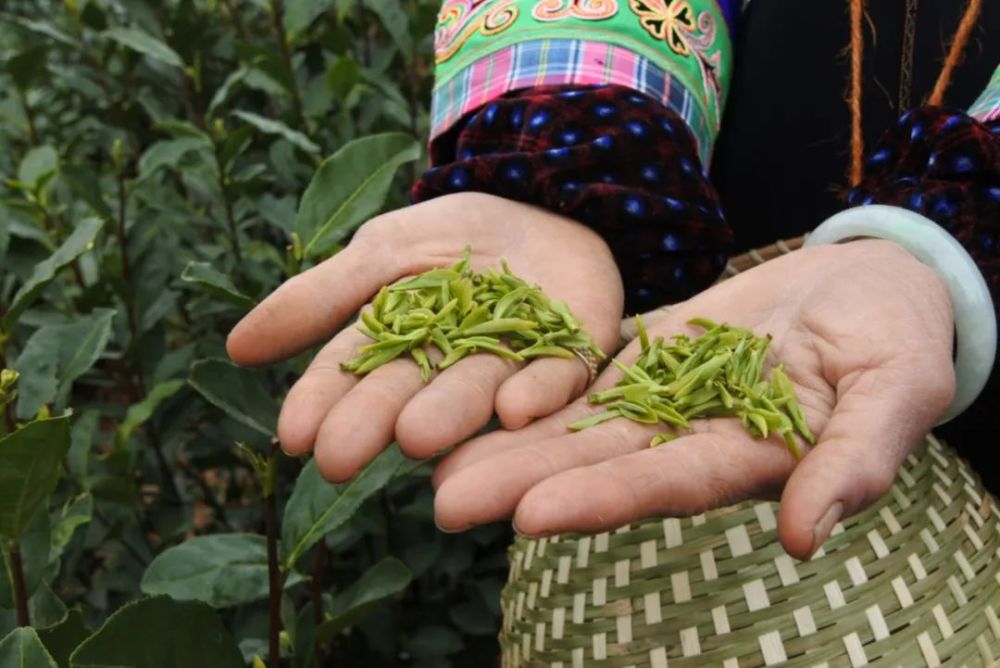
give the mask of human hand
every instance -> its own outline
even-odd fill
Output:
[[[526,365],[484,353],[467,357],[425,384],[414,361],[399,358],[362,377],[342,370],[340,365],[356,356],[358,348],[371,341],[353,327],[336,331],[386,284],[431,268],[455,264],[471,244],[473,270],[497,267],[504,257],[513,271],[529,282],[538,284],[549,297],[566,302],[599,347],[608,352],[617,342],[623,299],[621,279],[608,247],[595,232],[567,218],[527,205],[476,192],[446,196],[380,216],[363,226],[343,252],[286,282],[236,325],[226,344],[231,358],[241,365],[263,365],[288,357],[330,338],[286,397],[279,419],[278,436],[284,451],[297,456],[313,448],[320,471],[330,481],[343,481],[353,476],[395,438],[409,457],[426,458],[469,437],[485,426],[495,412],[505,427],[515,429],[561,408],[586,389],[588,368],[578,359],[539,358]]]
[[[892,242],[865,240],[843,245],[805,248],[756,267],[685,302],[648,328],[651,335],[695,334],[684,323],[698,315],[774,335],[769,357],[784,362],[818,444],[797,462],[779,435],[756,441],[735,418],[695,421],[693,433],[653,449],[647,447],[651,437],[665,427],[617,419],[571,434],[566,425],[605,409],[581,398],[560,412],[518,431],[497,431],[466,443],[443,459],[434,473],[436,517],[441,528],[456,530],[512,516],[518,531],[529,535],[608,530],[653,515],[685,516],[750,498],[781,498],[778,534],[788,554],[806,559],[823,543],[836,521],[869,506],[889,489],[903,459],[944,413],[954,393],[952,308],[947,290],[938,276]],[[598,379],[593,391],[612,387],[622,376],[613,366]],[[636,340],[618,358],[629,365],[639,352]]]

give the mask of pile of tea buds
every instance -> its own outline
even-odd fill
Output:
[[[815,439],[807,424],[792,383],[782,365],[775,366],[766,380],[762,375],[772,336],[757,336],[749,329],[717,323],[705,318],[692,319],[689,324],[706,331],[694,339],[682,334],[675,335],[668,343],[661,337],[650,340],[640,317],[636,321],[641,350],[635,363],[628,367],[613,359],[625,376],[614,388],[590,394],[588,398],[592,404],[606,405],[608,410],[569,425],[571,430],[580,430],[620,417],[647,424],[664,423],[678,430],[690,430],[692,419],[736,416],[755,437],[766,438],[772,433],[781,434],[795,458],[800,458],[803,453],[795,432],[812,445]],[[650,447],[678,438],[677,431],[655,435]]]
[[[357,328],[374,342],[361,348],[357,357],[342,365],[342,369],[363,375],[403,355],[408,355],[419,365],[424,380],[428,382],[434,369],[444,370],[472,353],[490,353],[509,359],[522,361],[545,356],[572,358],[576,348],[603,359],[603,353],[564,303],[550,299],[541,290],[515,275],[503,259],[500,268],[477,273],[470,268],[471,249],[466,249],[463,259],[449,268],[433,269],[381,289],[368,310],[362,310]],[[429,347],[438,349],[443,357],[435,362],[427,354]]]

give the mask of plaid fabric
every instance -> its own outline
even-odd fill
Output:
[[[1000,119],[1000,66],[998,66],[985,90],[970,108],[969,115],[984,122]]]
[[[438,82],[432,101],[432,140],[445,131],[464,116],[507,92],[539,86],[574,84],[614,84],[638,91],[660,102],[684,119],[694,136],[702,164],[708,166],[716,129],[694,96],[672,75],[648,59],[626,48],[607,43],[570,39],[544,39],[517,43],[487,55],[462,70],[448,81]]]

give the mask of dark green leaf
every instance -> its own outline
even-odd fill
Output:
[[[40,82],[46,71],[48,45],[42,44],[28,49],[23,52],[13,56],[7,60],[7,69],[19,90],[25,90]]]
[[[89,317],[81,318],[69,324],[49,325],[39,328],[28,340],[22,353],[12,366],[21,373],[20,392],[17,408],[18,416],[25,420],[34,416],[43,404],[53,402],[60,403],[74,381],[94,365],[107,345],[115,312],[109,309],[97,309]]]
[[[115,27],[104,32],[104,36],[136,52],[171,66],[182,68],[184,64],[180,56],[168,46],[149,34],[136,28],[124,27]]]
[[[280,136],[299,148],[309,153],[319,153],[321,148],[299,131],[293,130],[283,123],[248,111],[233,111],[233,115],[250,124],[265,134]]]
[[[69,449],[69,420],[66,416],[34,421],[0,440],[0,536],[15,540],[19,538],[36,509],[45,501],[59,477],[60,461]]]
[[[277,423],[278,407],[273,397],[265,388],[259,372],[238,367],[224,360],[212,359],[197,362],[192,367],[189,383],[211,403],[223,410],[231,417],[245,425],[267,436],[274,436]]]
[[[322,478],[313,458],[300,474],[285,510],[282,531],[282,553],[286,568],[291,568],[306,551],[327,534],[337,529],[350,519],[361,504],[368,498],[383,488],[406,460],[397,445],[392,445],[375,459],[355,478],[349,482],[333,485]]]
[[[351,91],[362,79],[361,67],[355,59],[349,55],[336,58],[326,72],[326,82],[336,99],[343,103]]]
[[[306,245],[304,252],[307,257],[315,257],[326,252],[382,208],[396,170],[403,164],[417,159],[421,153],[418,142],[410,136],[402,133],[388,133],[357,139],[347,144],[322,164],[303,195],[294,227]]]
[[[364,0],[364,6],[378,16],[381,23],[396,44],[402,54],[405,61],[409,62],[412,58],[413,44],[410,32],[408,15],[401,6],[399,0]]]
[[[89,218],[80,222],[62,245],[48,258],[36,266],[28,279],[16,293],[2,322],[4,328],[10,329],[16,321],[21,312],[26,308],[57,275],[60,271],[92,247],[95,239],[103,224],[101,220]]]
[[[51,175],[58,168],[59,157],[55,149],[47,145],[31,148],[21,161],[18,170],[18,180],[34,189],[44,177]]]
[[[71,655],[70,666],[74,668],[243,668],[244,664],[238,646],[210,606],[200,602],[176,602],[165,596],[157,596],[128,604],[115,613],[96,633],[82,643]]]
[[[187,136],[176,139],[159,141],[152,145],[142,156],[139,161],[138,168],[140,178],[145,178],[162,168],[176,169],[181,166],[182,162],[187,155],[199,151],[211,151],[211,146],[204,137]]]
[[[80,198],[89,205],[97,215],[106,220],[111,219],[113,215],[109,205],[104,201],[99,180],[91,169],[79,166],[62,164],[60,168],[60,175],[76,196]]]
[[[20,628],[14,630],[0,642],[0,668],[58,668],[57,664],[49,654],[34,628]]]
[[[88,493],[84,493],[69,500],[58,513],[54,514],[51,520],[50,558],[57,558],[69,543],[78,528],[89,523],[93,517],[93,497]]]
[[[38,631],[40,639],[56,663],[61,668],[69,668],[69,658],[72,653],[91,633],[85,624],[81,612],[74,609],[67,612],[65,616],[58,624]]]
[[[185,385],[185,380],[175,379],[161,383],[154,387],[142,401],[130,406],[123,421],[119,425],[116,434],[116,444],[120,446],[125,444],[135,429],[149,420],[160,405],[175,394]]]
[[[67,34],[59,30],[48,21],[38,21],[32,20],[22,17],[9,17],[16,23],[32,31],[49,37],[65,45],[74,47],[78,46],[77,42]]]
[[[163,552],[149,565],[142,579],[141,588],[145,594],[166,594],[177,600],[199,600],[217,608],[239,605],[266,598],[268,593],[267,549],[265,536],[246,534],[217,534],[193,538]]]
[[[390,557],[382,560],[366,571],[357,582],[334,598],[331,611],[332,617],[324,621],[316,630],[316,639],[322,643],[327,643],[339,632],[379,606],[387,599],[396,595],[405,590],[410,584],[412,576],[408,568],[400,560]]]
[[[308,27],[317,18],[332,7],[334,0],[286,0],[285,5],[284,26],[292,39]]]
[[[239,291],[233,283],[231,278],[214,268],[211,263],[191,261],[184,269],[181,275],[182,280],[202,288],[208,292],[241,308],[249,310],[255,306],[254,300]]]

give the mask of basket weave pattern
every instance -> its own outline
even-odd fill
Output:
[[[502,596],[504,622],[500,637],[503,667],[578,668],[585,666],[672,668],[786,666],[901,666],[1000,666],[1000,510],[964,462],[931,435],[909,455],[891,490],[876,505],[836,525],[831,536],[810,562],[800,562],[787,556],[776,537],[776,503],[745,503],[692,517],[651,520],[592,536],[564,535],[539,540],[517,539],[510,549],[510,576]],[[799,240],[746,256],[729,275],[799,246]]]

